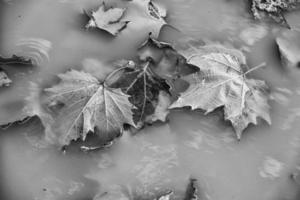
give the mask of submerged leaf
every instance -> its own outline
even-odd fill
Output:
[[[273,21],[279,24],[289,28],[289,25],[286,20],[284,16],[284,12],[293,10],[298,9],[300,8],[300,1],[298,0],[251,0],[251,10],[254,17],[256,19],[262,20],[263,19],[268,19]]]
[[[189,106],[193,109],[203,109],[207,114],[220,107],[224,107],[224,116],[226,120],[230,120],[236,132],[238,139],[240,139],[242,132],[250,123],[257,124],[257,117],[260,117],[270,123],[267,87],[264,81],[256,80],[247,78],[246,75],[253,70],[245,71],[245,61],[243,56],[235,50],[224,50],[224,48],[210,47],[203,47],[196,52],[190,51],[187,59],[189,63],[199,67],[200,71],[182,78],[190,84],[189,88],[181,94],[177,101],[172,104],[169,108],[177,108]]]
[[[177,96],[182,86],[179,79],[181,77],[195,72],[199,69],[191,65],[187,64],[186,59],[180,54],[177,51],[171,44],[154,39],[150,33],[147,39],[139,48],[138,51],[138,59],[142,61],[148,61],[152,63],[152,69],[157,75],[166,80],[166,81],[170,86],[170,91],[173,96]]]
[[[101,6],[96,11],[92,12],[91,16],[89,17],[91,18],[86,26],[86,28],[98,28],[108,32],[109,33],[115,36],[123,29],[126,27],[127,23],[126,21],[121,21],[125,11],[125,9],[121,8],[111,8],[107,9],[105,3],[103,2]]]
[[[48,107],[52,110],[52,114],[55,121],[52,126],[52,130],[60,135],[59,138],[59,142],[63,145],[68,145],[71,140],[75,140],[81,137],[84,139],[89,132],[99,132],[101,138],[105,138],[112,139],[119,135],[122,129],[124,124],[134,125],[132,118],[132,104],[128,101],[129,96],[125,94],[119,89],[109,88],[104,82],[104,84],[90,74],[80,71],[72,70],[64,74],[59,75],[61,82],[57,85],[47,89],[46,92],[50,95],[48,101]]]
[[[180,76],[185,75],[191,72],[194,72],[190,66],[186,65],[186,61],[184,57],[176,51],[172,44],[156,40],[152,36],[152,34],[150,34],[147,40],[139,47],[138,56],[140,60],[145,61],[150,61],[154,63],[153,71],[157,74],[163,78],[170,80],[175,79]]]
[[[134,122],[139,125],[142,125],[144,121],[148,122],[152,122],[158,120],[165,121],[166,116],[168,112],[167,108],[170,104],[170,97],[169,90],[170,88],[166,81],[158,76],[153,72],[151,63],[148,62],[143,64],[134,64],[134,66],[128,67],[124,70],[119,78],[111,87],[122,88],[122,91],[130,96],[129,101],[137,108],[134,111]]]
[[[197,180],[192,178],[191,178],[186,190],[185,196],[184,200],[199,200],[197,193],[198,193],[198,189],[196,185]]]

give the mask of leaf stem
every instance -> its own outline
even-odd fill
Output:
[[[106,84],[107,79],[108,80],[114,75],[118,72],[124,69],[128,68],[128,64],[129,62],[126,64],[127,65],[116,69],[106,76],[104,80],[103,81],[104,86],[108,86]]]
[[[266,66],[266,63],[264,62],[250,69],[243,74],[244,75],[245,75],[252,72],[253,71],[257,70],[258,69]]]

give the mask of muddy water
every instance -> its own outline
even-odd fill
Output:
[[[219,113],[204,116],[202,112],[175,111],[170,114],[168,124],[158,124],[143,130],[133,137],[126,133],[112,148],[91,153],[80,152],[76,146],[63,153],[55,147],[44,144],[38,137],[43,134],[38,119],[1,131],[0,141],[1,157],[0,172],[1,184],[1,200],[28,200],[89,199],[107,192],[114,200],[122,193],[149,196],[169,190],[175,190],[175,199],[181,199],[189,177],[198,178],[201,199],[210,200],[295,200],[300,186],[290,179],[290,174],[300,169],[299,161],[300,145],[300,83],[297,77],[297,71],[289,71],[281,67],[273,38],[281,31],[278,27],[254,23],[251,19],[244,2],[237,0],[165,0],[160,2],[169,10],[168,22],[181,31],[176,31],[168,27],[164,28],[160,39],[174,43],[195,40],[225,44],[243,50],[247,57],[250,68],[265,61],[266,67],[253,72],[251,76],[266,80],[271,87],[272,95],[272,110],[271,115],[273,124],[269,126],[262,122],[258,127],[250,126],[245,132],[241,141],[237,142],[230,126],[222,120]],[[54,75],[70,68],[82,69],[86,62],[94,71],[93,64],[103,63],[120,58],[129,58],[134,56],[136,47],[145,39],[149,29],[124,31],[117,39],[113,40],[105,34],[93,31],[87,31],[83,28],[86,21],[82,15],[83,9],[88,10],[98,5],[99,1],[63,0],[48,1],[44,0],[8,0],[2,2],[1,54],[8,56],[14,53],[30,57],[40,66],[20,68],[12,65],[7,73],[15,83],[10,88],[1,89],[0,110],[0,121],[3,122],[17,115],[22,107],[22,100],[29,94],[28,89],[32,81],[41,85],[47,85],[56,80]],[[300,13],[295,12],[286,16],[292,27],[299,30]],[[110,1],[114,4],[120,1]]]

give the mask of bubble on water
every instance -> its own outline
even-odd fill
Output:
[[[259,175],[263,178],[267,178],[272,180],[276,178],[280,177],[280,174],[284,167],[284,163],[281,162],[271,157],[266,157],[263,163],[262,167],[260,167],[259,171]]]
[[[290,113],[289,115],[282,124],[281,129],[283,130],[287,130],[291,129],[296,120],[300,117],[300,108],[293,108],[295,109],[290,109]]]
[[[179,164],[176,148],[174,145],[171,145],[163,147],[157,146],[152,144],[148,146],[144,150],[147,155],[142,158],[138,164],[133,167],[132,173],[136,175],[137,180],[141,183],[140,187],[141,191],[151,191],[148,189],[154,186],[158,188],[162,187],[165,184],[170,182],[171,180],[167,177],[168,171],[174,167],[178,166]]]
[[[282,88],[278,87],[279,88],[275,88],[272,92],[270,96],[270,99],[273,100],[278,103],[282,105],[288,105],[290,102],[290,97],[293,93],[292,91],[286,88]]]
[[[267,35],[268,31],[266,26],[258,25],[253,25],[245,29],[241,32],[239,36],[247,45],[251,46],[253,45],[261,39],[265,37]]]

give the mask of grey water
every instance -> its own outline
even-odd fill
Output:
[[[167,21],[179,31],[164,26],[159,39],[172,43],[198,40],[228,45],[243,51],[247,58],[248,66],[253,67],[265,62],[265,67],[251,73],[252,77],[265,80],[270,85],[272,97],[270,102],[272,123],[270,126],[263,122],[256,126],[251,126],[245,131],[242,140],[238,142],[230,125],[223,120],[218,113],[206,115],[200,112],[172,111],[168,123],[147,127],[134,136],[125,133],[111,148],[90,153],[85,153],[75,149],[62,153],[59,149],[39,142],[38,136],[32,136],[32,131],[42,130],[37,119],[0,131],[0,184],[1,200],[36,200],[101,199],[101,195],[107,191],[137,193],[144,196],[148,196],[168,190],[173,190],[175,199],[182,199],[188,179],[192,177],[198,180],[200,195],[202,200],[299,200],[300,185],[291,179],[291,174],[300,170],[300,87],[299,74],[286,72],[279,59],[274,39],[281,31],[279,27],[253,21],[247,9],[246,1],[234,0],[162,0],[158,2],[168,9]],[[82,69],[88,67],[98,73],[97,66],[110,61],[124,58],[131,59],[136,53],[136,49],[146,38],[150,29],[133,30],[134,34],[124,31],[115,39],[94,31],[84,30],[83,10],[89,10],[98,6],[100,2],[96,0],[6,0],[1,2],[1,37],[0,54],[8,56],[16,53],[32,58],[38,67],[26,67],[21,69],[12,66],[8,74],[13,81],[12,87],[0,89],[0,123],[18,115],[29,92],[28,89],[33,82],[43,86],[56,82],[56,74],[64,72],[69,68]],[[286,15],[288,21],[294,29],[300,30],[300,12],[294,12]],[[108,3],[117,4],[117,0]]]

